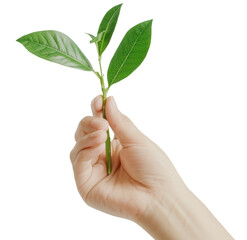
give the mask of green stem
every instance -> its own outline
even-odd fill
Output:
[[[100,75],[96,74],[99,78],[100,79],[101,87],[103,95],[103,108],[102,112],[103,114],[103,118],[106,119],[106,115],[105,110],[107,95],[108,89],[105,88],[103,75],[102,70],[101,62],[101,58],[99,55],[98,61],[99,59],[100,71]],[[107,139],[105,143],[106,156],[107,170],[107,172],[108,176],[111,172],[111,142],[109,128],[107,131]]]
[[[106,156],[107,168],[107,174],[109,175],[111,172],[111,142],[109,128],[107,131],[107,139],[105,143]],[[105,108],[107,95],[106,94],[104,95],[103,93],[103,118],[105,118],[106,120]]]

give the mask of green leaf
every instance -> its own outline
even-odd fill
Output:
[[[96,37],[91,34],[88,33],[88,35],[91,37],[92,41],[91,39],[90,43],[96,43],[102,40],[103,36],[105,32],[104,30],[103,32],[99,33]]]
[[[34,32],[21,37],[17,41],[21,43],[27,50],[37,56],[46,60],[60,64],[65,66],[83,70],[88,71],[93,71],[92,65],[79,48],[68,36],[58,31],[49,30],[45,31]]]
[[[85,33],[91,37],[91,40],[95,39],[96,37],[93,35],[89,33]],[[91,44],[91,41],[90,42]]]
[[[104,51],[108,45],[110,41],[116,25],[119,15],[122,4],[120,4],[112,8],[106,13],[101,22],[98,30],[98,34],[105,31],[105,32],[103,35],[102,40],[98,42],[99,55],[101,56]]]
[[[152,20],[148,20],[137,25],[132,28],[127,32],[116,51],[110,63],[107,74],[109,88],[113,84],[125,78],[131,74],[142,62],[146,56],[151,42],[151,34]]]

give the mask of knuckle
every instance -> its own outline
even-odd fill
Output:
[[[99,143],[106,141],[107,137],[107,133],[103,130],[99,130],[98,133],[98,138],[97,136],[98,142]]]
[[[104,130],[108,130],[109,128],[109,124],[107,120],[102,118],[102,127]]]
[[[117,129],[117,128],[119,124],[120,123],[116,121],[112,121],[111,124],[111,128],[113,129]]]
[[[74,155],[74,151],[72,150],[74,150],[73,148],[70,152],[70,155],[69,153],[71,163],[73,163],[74,159],[73,157]]]
[[[90,139],[96,144],[100,143],[106,140],[107,135],[106,131],[105,131],[101,129],[102,130],[99,130],[92,132],[89,136]]]
[[[128,118],[130,117],[125,116],[127,115],[121,114],[120,119],[121,119],[121,123],[125,125],[133,124],[132,123],[132,121]]]
[[[76,142],[78,139],[78,133],[77,130],[74,134],[74,138]]]
[[[83,126],[85,123],[89,122],[92,117],[91,116],[87,116],[85,117],[80,121],[79,126]]]
[[[86,157],[85,151],[82,150],[78,152],[77,157],[79,159],[85,159],[86,158],[85,155]]]
[[[85,130],[89,124],[91,122],[92,118],[91,116],[87,116],[85,117],[80,121],[76,130],[74,134],[74,137],[75,141],[79,141],[77,140],[83,135]]]
[[[83,130],[80,128],[78,128],[75,133],[74,136],[76,142],[78,142],[78,141],[81,137],[83,134]]]

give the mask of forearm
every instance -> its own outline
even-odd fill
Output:
[[[142,227],[156,240],[193,240],[231,240],[233,239],[229,234],[200,200],[195,197],[190,191],[186,189],[177,194],[172,196],[166,195],[155,200],[150,208],[146,212],[144,217],[137,223]]]

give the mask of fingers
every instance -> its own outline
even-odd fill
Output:
[[[92,112],[94,117],[92,117],[88,116],[82,119],[79,124],[75,133],[75,140],[77,141],[80,137],[85,136],[85,135],[94,131],[102,129],[102,130],[106,130],[110,127],[109,126],[108,122],[104,119],[102,117],[102,103],[103,105],[102,96],[100,95],[93,99],[91,106]]]
[[[94,117],[102,117],[102,112],[103,100],[101,95],[100,95],[96,97],[95,97],[91,103],[91,107],[92,111]]]
[[[102,144],[106,141],[107,137],[106,131],[102,130],[98,130],[98,131],[93,132],[80,138],[75,145],[70,154],[70,158],[72,163],[74,162],[80,152],[86,149],[90,148],[94,148]],[[85,159],[88,160],[90,159]]]
[[[106,102],[106,116],[110,126],[120,141],[123,147],[127,147],[134,144],[138,144],[142,143],[147,139],[145,135],[140,132],[128,117],[123,114],[118,110],[117,106],[113,97],[109,97]]]
[[[93,114],[93,117],[89,116],[82,119],[79,124],[75,133],[75,137],[76,143],[74,147],[70,153],[70,157],[73,167],[75,177],[78,189],[82,196],[85,197],[92,187],[97,183],[99,179],[103,177],[107,174],[106,170],[105,157],[105,142],[107,138],[107,134],[106,131],[108,130],[109,126],[108,122],[102,118],[102,96],[98,96],[93,100],[91,105]]]
[[[85,201],[86,201],[86,198],[87,194],[92,188],[99,180],[99,178],[105,177],[107,173],[106,171],[106,167],[105,163],[101,157],[102,153],[104,149],[104,144],[101,144],[97,146],[96,147],[83,149],[82,151],[79,151],[76,157],[71,156],[71,160],[74,172],[74,174],[78,190]]]
[[[109,129],[109,125],[108,123],[105,119],[101,118],[91,117],[92,116],[88,116],[84,118],[80,121],[80,122],[75,133],[75,140],[78,141],[78,139],[88,134],[98,130],[102,130],[107,131],[108,127]]]

